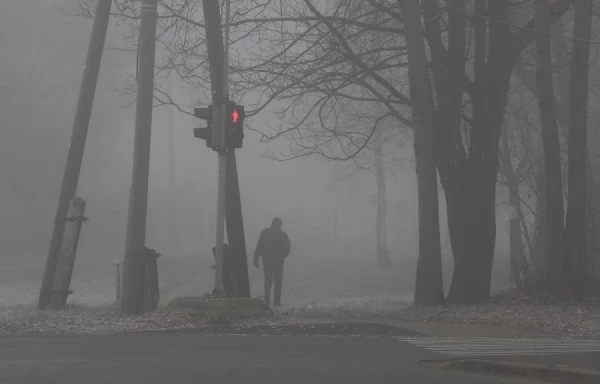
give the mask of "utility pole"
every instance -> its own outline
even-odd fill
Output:
[[[148,189],[153,103],[155,57],[156,51],[157,7],[158,0],[143,0],[142,4],[139,40],[136,116],[134,140],[132,181],[130,192],[125,257],[124,266],[122,312],[129,314],[138,313],[143,309],[145,261],[144,259],[145,251]]]
[[[228,235],[228,240],[230,252],[233,259],[234,272],[236,280],[236,295],[239,297],[251,297],[247,258],[247,250],[245,240],[245,234],[243,222],[243,214],[242,209],[235,149],[229,148],[227,154],[227,179],[226,202],[226,220]]]
[[[58,253],[60,249],[65,228],[65,221],[68,207],[71,200],[76,194],[84,152],[95,93],[108,26],[112,0],[97,0],[96,11],[80,89],[64,173],[55,216],[51,241],[49,247],[45,269],[39,295],[38,308],[43,310],[48,307],[56,269]]]
[[[220,139],[221,141],[218,153],[219,162],[218,183],[217,227],[217,232],[216,237],[218,254],[217,261],[218,266],[216,270],[218,273],[215,280],[215,292],[223,296],[224,243],[225,221],[227,178],[227,150],[225,145],[226,137],[226,126],[228,123],[228,114],[229,94],[228,90],[229,54],[229,40],[230,0],[225,0],[225,34],[222,65],[223,69],[222,76],[222,88],[223,96],[220,109],[221,115],[221,132]]]

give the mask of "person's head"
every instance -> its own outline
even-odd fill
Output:
[[[282,227],[282,219],[278,217],[276,217],[272,220],[272,224],[271,226],[275,228],[281,229]]]

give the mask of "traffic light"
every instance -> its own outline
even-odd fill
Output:
[[[213,106],[209,107],[195,108],[193,113],[196,117],[207,121],[207,128],[194,128],[194,137],[205,140],[207,147],[215,149],[220,146],[221,140],[223,134],[218,128],[219,124],[213,124],[213,119],[220,118],[220,112],[221,108]],[[224,142],[225,148],[242,148],[244,135],[243,130],[243,125],[245,117],[245,111],[244,106],[237,105],[234,103],[228,103],[227,110],[225,130],[225,138]]]
[[[212,128],[213,112],[213,107],[205,107],[201,108],[194,108],[194,114],[196,117],[207,121],[207,128],[194,128],[193,133],[194,133],[194,137],[202,139],[206,141],[206,147],[212,147],[213,127]]]
[[[239,105],[233,104],[228,104],[227,113],[226,137],[225,144],[226,148],[242,148],[244,135],[243,130],[243,124],[245,117],[245,113],[244,106]]]

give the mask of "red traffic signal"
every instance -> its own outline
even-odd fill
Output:
[[[228,105],[229,123],[228,125],[235,127],[241,127],[243,124],[245,116],[245,113],[244,106],[233,104]]]
[[[229,119],[228,123],[226,127],[226,133],[225,146],[228,148],[242,148],[244,135],[243,130],[243,126],[245,115],[245,111],[244,106],[239,105],[231,103],[228,107],[228,113]]]

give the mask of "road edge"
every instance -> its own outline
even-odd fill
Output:
[[[499,376],[507,376],[519,378],[558,383],[596,384],[600,382],[600,371],[584,369],[524,363],[504,360],[464,359],[456,359],[452,360],[430,360],[420,361],[417,365],[431,368]]]

